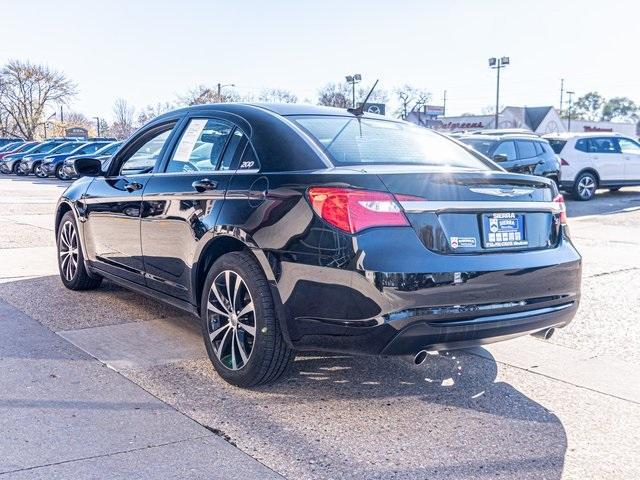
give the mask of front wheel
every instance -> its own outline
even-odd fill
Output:
[[[249,252],[232,252],[222,256],[211,266],[206,279],[201,299],[202,331],[208,355],[215,369],[222,378],[229,383],[241,387],[252,387],[274,382],[284,374],[294,357],[293,351],[288,347],[282,335],[269,285],[263,272]]]
[[[596,177],[592,173],[588,172],[584,172],[576,178],[573,191],[573,195],[576,200],[586,201],[592,199],[595,194],[598,184]]]
[[[60,180],[68,180],[69,178],[64,171],[64,164],[60,163],[55,169],[55,176]]]
[[[36,162],[33,168],[33,172],[36,177],[41,178],[46,178],[47,176],[48,175],[44,173],[41,162]]]
[[[90,276],[85,267],[84,262],[84,257],[75,219],[73,214],[70,210],[62,218],[58,229],[57,240],[58,262],[60,276],[63,284],[70,290],[88,290],[97,288],[101,283],[103,277],[98,277]]]

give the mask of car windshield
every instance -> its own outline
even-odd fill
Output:
[[[70,152],[76,148],[77,148],[78,144],[79,143],[75,143],[69,142],[70,143],[65,143],[60,145],[53,149],[50,153],[61,154],[69,153]]]
[[[293,119],[316,139],[336,165],[363,165],[386,164],[424,165],[451,168],[459,168],[481,170],[492,169],[489,165],[448,138],[424,128],[404,123],[374,119],[337,116],[300,116]]]
[[[104,146],[95,152],[96,155],[112,155],[116,152],[120,145],[120,143],[114,143]]]
[[[48,153],[59,144],[53,143],[40,143],[42,144],[37,144],[33,146],[24,153],[32,154],[43,153]]]
[[[481,153],[486,156],[488,156],[491,149],[495,144],[497,142],[494,140],[481,139],[473,138],[460,138],[459,140],[464,143],[469,145],[477,151]]]
[[[556,154],[560,154],[566,143],[566,140],[560,139],[548,139],[548,141],[551,146],[551,147]]]

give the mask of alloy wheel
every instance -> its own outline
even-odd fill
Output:
[[[67,281],[71,282],[75,275],[78,267],[79,255],[79,251],[78,238],[74,224],[69,220],[62,225],[61,230],[59,244],[59,251],[61,271]]]
[[[207,321],[209,337],[214,352],[219,361],[227,368],[231,370],[240,370],[247,364],[254,347],[256,332],[256,320],[253,300],[245,282],[239,274],[230,270],[225,270],[217,275],[212,284],[208,299],[207,312]]]
[[[596,186],[595,182],[593,178],[589,176],[585,176],[580,179],[578,183],[578,192],[581,198],[589,198],[592,196]]]
[[[34,168],[34,173],[37,177],[42,178],[43,176],[43,172],[41,163],[37,163]]]

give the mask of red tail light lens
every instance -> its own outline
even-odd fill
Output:
[[[562,194],[558,194],[553,200],[553,202],[558,203],[560,206],[560,210],[559,219],[561,224],[566,225],[567,223],[566,205],[565,204],[564,198]]]
[[[368,228],[383,226],[408,226],[409,224],[400,206],[391,194],[382,192],[340,188],[320,187],[311,187],[308,191],[309,200],[315,212],[324,220],[330,224],[346,232],[353,234]]]
[[[565,160],[562,158],[560,160],[561,166],[569,166],[569,163]]]

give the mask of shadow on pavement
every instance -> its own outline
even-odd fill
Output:
[[[243,450],[288,478],[413,479],[508,478],[561,479],[568,442],[564,428],[557,416],[499,377],[495,360],[459,351],[430,356],[425,364],[417,366],[396,358],[360,357],[326,354],[301,354],[293,364],[289,377],[274,385],[253,390],[243,390],[232,387],[220,380],[206,357],[120,372],[157,397],[231,441]],[[181,315],[176,310],[109,284],[93,292],[68,292],[54,276],[0,284],[0,296],[54,329],[85,328],[126,322],[163,318],[168,322]],[[74,408],[72,403],[57,408]],[[30,399],[22,397],[19,401],[29,403]]]
[[[589,201],[572,200],[570,194],[565,194],[565,198],[567,207],[567,213],[569,218],[576,218],[593,215],[606,215],[619,213],[629,208],[640,207],[640,191],[632,189],[623,189],[616,192],[611,192],[607,190],[598,190],[595,197]]]

